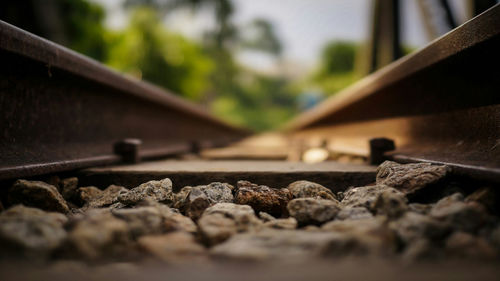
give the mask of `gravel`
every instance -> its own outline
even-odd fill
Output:
[[[39,259],[61,265],[69,259],[89,264],[112,262],[129,266],[145,259],[175,265],[209,264],[222,259],[270,262],[277,258],[282,261],[368,256],[379,258],[400,259],[407,262],[446,260],[469,260],[494,261],[500,259],[500,224],[497,191],[490,186],[479,185],[451,194],[447,179],[450,170],[446,167],[420,163],[404,165],[385,161],[380,167],[373,185],[353,187],[334,195],[327,187],[309,181],[296,181],[283,188],[274,188],[240,180],[235,187],[227,183],[216,182],[205,185],[185,187],[173,194],[171,179],[147,182],[129,190],[120,186],[112,185],[103,190],[93,186],[79,187],[77,178],[50,178],[53,184],[39,181],[17,180],[0,198],[5,208],[0,210],[0,258],[18,257],[29,260]],[[430,187],[443,196],[424,203],[411,195]]]

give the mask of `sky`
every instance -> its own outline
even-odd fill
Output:
[[[233,0],[236,8],[235,23],[243,25],[248,23],[255,18],[265,18],[273,23],[279,37],[285,46],[284,53],[285,60],[307,68],[313,67],[316,63],[322,47],[331,40],[341,40],[362,41],[367,39],[369,35],[371,0]],[[402,0],[403,15],[402,20],[402,39],[404,44],[419,48],[428,43],[423,27],[421,17],[415,0]],[[187,10],[176,14],[165,21],[165,25],[169,28],[182,33],[186,36],[195,39],[199,39],[205,30],[215,24],[210,14],[193,14]],[[123,0],[92,0],[105,5],[108,15],[106,23],[109,27],[117,29],[124,27],[127,21],[127,16],[120,7]],[[269,57],[250,52],[243,52],[238,55],[239,60],[244,64],[257,69],[263,69],[271,67],[273,62]],[[464,12],[463,4],[464,0],[451,0],[452,8],[459,13],[459,22],[463,22]]]

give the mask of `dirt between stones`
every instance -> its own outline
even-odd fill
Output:
[[[373,185],[350,188],[334,195],[328,187],[307,181],[297,181],[286,187],[269,187],[241,180],[235,187],[225,183],[212,183],[201,186],[187,186],[174,194],[170,179],[146,182],[130,190],[114,185],[102,190],[92,187],[79,187],[77,177],[48,182],[18,180],[11,186],[2,200],[4,208],[0,214],[0,257],[4,260],[41,261],[51,266],[66,264],[77,266],[108,262],[130,262],[139,264],[145,261],[153,261],[170,264],[209,264],[220,260],[264,262],[278,259],[282,261],[306,261],[312,259],[329,260],[350,257],[372,257],[409,262],[463,260],[500,262],[500,221],[496,206],[500,203],[495,186],[479,185],[461,189],[446,179],[450,173],[448,167],[425,164],[402,164],[386,161],[380,167]],[[430,192],[438,199],[432,202],[419,202],[412,199],[416,191],[421,195]]]

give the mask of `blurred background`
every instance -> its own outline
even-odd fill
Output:
[[[279,128],[294,116],[333,95],[361,78],[396,59],[414,51],[495,4],[495,0],[270,0],[29,0],[2,0],[0,7],[0,19],[86,55],[132,78],[151,82],[189,100],[199,104],[217,116],[233,124],[244,126],[259,132]]]

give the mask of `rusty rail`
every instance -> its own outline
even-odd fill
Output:
[[[0,21],[0,109],[0,179],[30,176],[79,168],[161,156],[193,150],[203,147],[225,144],[248,135],[248,131],[231,126],[216,119],[198,107],[148,83],[133,80],[125,77],[84,56]]]
[[[496,5],[482,14],[431,43],[421,50],[395,62],[367,77],[292,121],[286,130],[297,142],[327,142],[329,148],[336,151],[365,155],[369,154],[369,139],[384,137],[394,140],[397,149],[385,153],[385,157],[403,162],[424,161],[449,164],[459,174],[500,182],[500,5]]]

